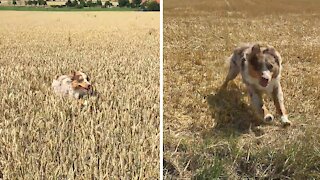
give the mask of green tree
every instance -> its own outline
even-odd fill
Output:
[[[142,1],[140,0],[132,0],[132,3],[134,7],[140,7],[140,5]]]
[[[130,5],[129,0],[118,0],[119,7],[123,7],[128,6]]]
[[[79,6],[82,7],[86,7],[86,2],[83,0],[79,0]]]
[[[78,2],[79,1],[75,0],[72,2],[72,7],[74,7],[78,6]]]
[[[71,7],[72,5],[72,4],[71,0],[68,0],[65,5],[68,7]]]
[[[147,3],[147,10],[150,11],[160,11],[160,4],[155,1],[151,1]]]
[[[43,0],[38,0],[38,4],[40,5],[44,5],[45,3],[45,1]]]
[[[13,0],[13,5],[16,5],[17,4],[16,0]]]
[[[113,6],[113,5],[110,1],[106,1],[104,5],[105,8]]]
[[[97,0],[96,5],[98,6],[102,6],[102,4],[101,0]]]
[[[92,0],[88,0],[90,1],[87,1],[86,5],[88,6],[86,7],[92,7],[93,5],[93,4]]]

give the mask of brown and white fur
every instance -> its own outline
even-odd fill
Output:
[[[52,83],[52,87],[55,93],[62,96],[67,96],[79,99],[86,95],[91,94],[92,94],[92,87],[88,77],[85,73],[78,71],[72,71],[70,75],[62,75],[57,77],[57,79],[54,79]]]
[[[251,45],[244,45],[240,46],[234,50],[233,54],[229,57],[230,64],[229,71],[222,88],[226,87],[229,81],[233,80],[241,72],[242,79],[248,90],[252,105],[259,118],[263,119],[266,122],[270,122],[274,120],[274,116],[270,114],[266,107],[263,103],[262,94],[266,93],[272,97],[278,114],[280,114],[281,122],[284,126],[291,125],[291,123],[288,119],[288,116],[284,105],[284,101],[283,94],[280,82],[282,66],[281,64],[282,60],[280,54],[272,46],[262,47],[258,44]]]

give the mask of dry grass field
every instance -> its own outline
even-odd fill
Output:
[[[0,96],[0,176],[6,179],[157,179],[159,175],[159,23],[160,13],[120,12],[16,12],[5,11],[0,13],[0,79],[1,83]],[[75,100],[59,97],[53,94],[51,87],[52,80],[57,76],[72,70],[81,70],[89,74],[91,81],[100,95],[100,99],[93,97],[88,99],[88,105],[80,108]]]
[[[320,86],[319,82],[320,72],[320,1],[314,0],[271,0],[267,1],[251,0],[240,1],[236,0],[203,0],[199,1],[189,0],[182,1],[174,0],[167,0],[164,4],[164,95],[164,173],[165,179],[243,179],[247,178],[270,179],[320,179]],[[289,113],[289,119],[293,122],[293,126],[283,129],[277,116],[275,124],[270,125],[260,124],[253,118],[245,88],[239,76],[225,91],[218,93],[218,89],[222,84],[229,68],[225,64],[225,60],[240,42],[259,42],[272,45],[278,49],[283,57],[282,85],[285,97],[285,105]],[[270,110],[275,113],[275,108],[270,100],[266,98]]]

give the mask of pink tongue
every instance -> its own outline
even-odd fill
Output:
[[[264,78],[261,78],[259,83],[260,83],[261,86],[266,87],[268,84],[268,80]]]
[[[81,86],[80,88],[83,90],[87,90],[86,91],[89,89]]]

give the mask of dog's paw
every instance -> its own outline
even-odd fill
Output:
[[[289,121],[287,115],[283,115],[285,116],[281,116],[281,122],[284,128],[285,127],[293,125],[292,124],[290,120]]]
[[[274,120],[274,116],[272,114],[268,114],[264,117],[264,121],[268,123],[272,122]]]

